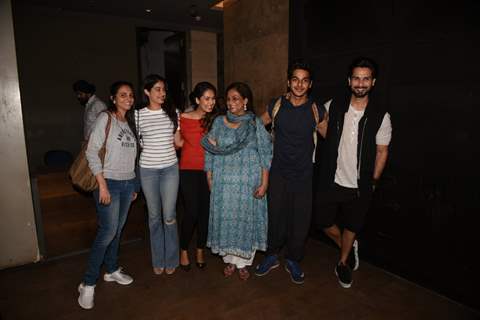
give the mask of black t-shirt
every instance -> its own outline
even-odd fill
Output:
[[[278,172],[284,177],[289,180],[308,179],[312,177],[312,159],[314,147],[313,134],[316,123],[312,108],[313,101],[309,100],[305,103],[299,106],[294,106],[284,97],[282,97],[282,103],[274,119],[275,123],[274,128],[275,134],[274,147],[274,151],[271,168],[271,172]],[[271,100],[267,110],[272,119],[272,110],[278,98]],[[316,103],[320,118],[324,116],[324,109]]]

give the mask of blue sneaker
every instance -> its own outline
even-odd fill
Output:
[[[286,262],[285,266],[285,270],[290,274],[291,280],[293,283],[298,284],[303,284],[304,282],[304,274],[300,266],[296,261],[290,260],[287,259]]]
[[[266,275],[272,270],[276,268],[280,265],[278,259],[276,255],[267,255],[261,263],[256,266],[255,271],[255,275],[258,276],[262,276]]]

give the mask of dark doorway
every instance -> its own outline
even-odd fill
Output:
[[[185,40],[186,36],[184,32],[166,30],[143,28],[137,28],[138,69],[139,71],[139,96],[143,97],[141,90],[141,84],[146,75],[154,73],[166,78],[168,86],[169,94],[177,108],[182,111],[185,105],[187,88],[186,83],[186,65]]]

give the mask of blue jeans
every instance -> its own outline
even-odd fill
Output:
[[[151,248],[152,256],[152,265],[156,268],[177,268],[179,261],[179,251],[178,234],[176,216],[176,204],[179,182],[179,176],[178,163],[167,168],[159,169],[144,168],[140,167],[140,178],[142,189],[146,199],[148,210]]]
[[[84,285],[95,285],[100,273],[101,266],[104,262],[107,273],[112,273],[118,269],[118,252],[121,234],[123,227],[125,223],[132,200],[135,185],[134,179],[128,180],[116,180],[106,179],[109,192],[111,196],[111,203],[108,205],[99,204],[99,191],[97,188],[93,193],[97,211],[98,227],[96,236],[91,249],[86,272],[83,279]]]

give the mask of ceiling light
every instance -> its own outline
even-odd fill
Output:
[[[189,11],[190,16],[196,21],[198,22],[199,21],[203,18],[199,15],[198,10],[196,5],[191,5]]]
[[[232,4],[238,1],[239,0],[216,0],[213,5],[211,5],[210,9],[222,11],[224,10],[224,8],[228,7]]]
[[[145,9],[145,10],[147,13],[151,13],[152,11],[152,9]]]

